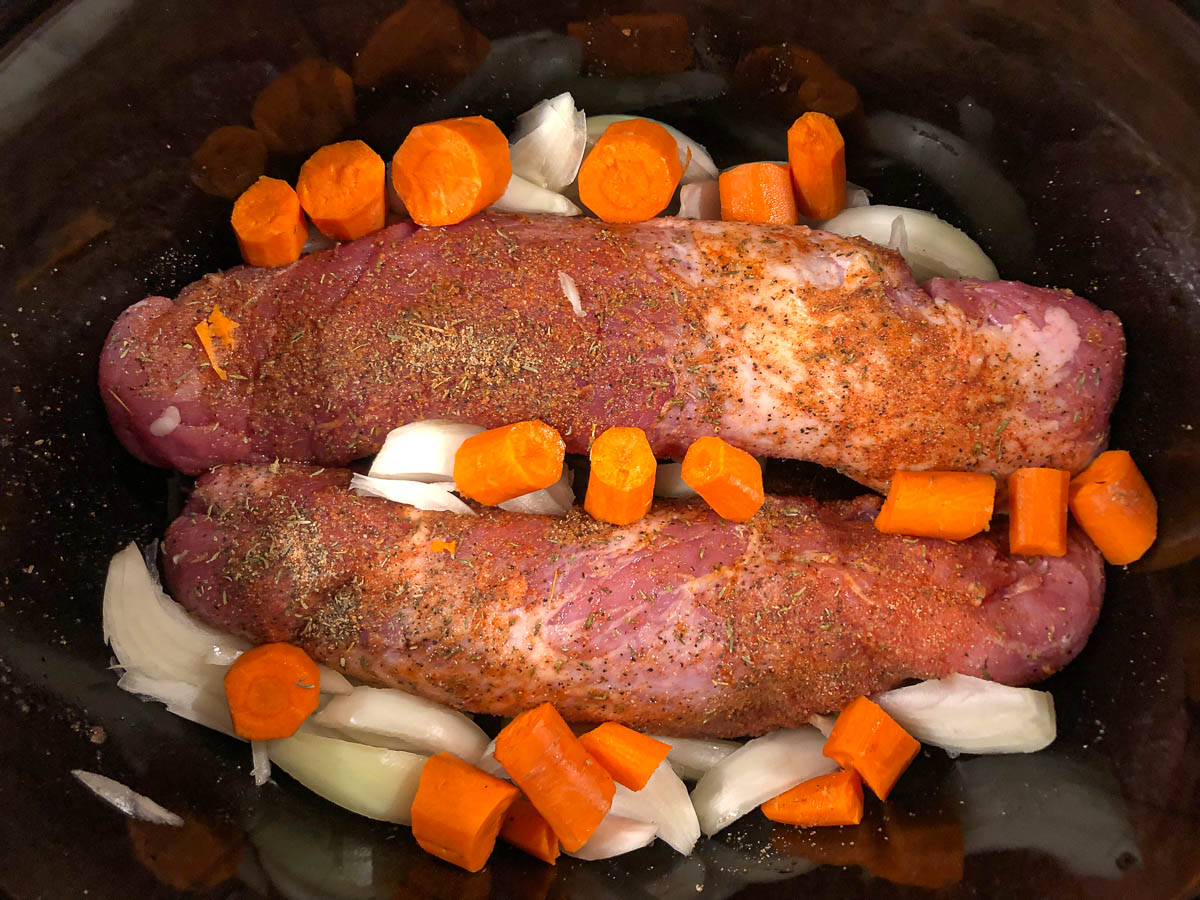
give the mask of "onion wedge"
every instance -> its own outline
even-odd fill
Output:
[[[386,437],[368,472],[370,478],[384,478],[433,483],[452,481],[455,453],[465,440],[484,431],[480,426],[443,419],[429,419],[410,423],[391,430]]]
[[[676,462],[658,464],[655,477],[654,490],[654,496],[669,499],[686,499],[699,496],[694,490],[684,482],[681,475],[682,463]],[[658,738],[658,739],[670,742],[668,738]]]
[[[587,140],[586,115],[582,110],[577,110],[572,96],[568,91],[541,101],[517,118],[516,127],[510,139],[510,156],[514,175],[536,187],[552,192],[560,191],[575,180],[582,161]]]
[[[355,473],[352,477],[350,488],[363,496],[375,496],[412,506],[422,510],[445,511],[474,516],[475,512],[467,504],[452,493],[453,482],[431,483],[364,476]]]
[[[403,751],[379,748],[309,733],[302,729],[292,737],[268,742],[269,759],[306,787],[332,803],[369,818],[406,825],[411,825],[411,809],[426,756]]]
[[[511,177],[504,194],[488,209],[506,213],[543,213],[570,216],[580,215],[582,210],[563,195],[539,186],[515,174]]]
[[[695,809],[683,782],[667,762],[662,762],[643,788],[635,792],[618,783],[609,814],[652,823],[656,826],[656,836],[685,856],[690,854],[700,836],[700,828]]]
[[[143,698],[157,701],[166,705],[168,711],[180,717],[233,737],[238,737],[234,731],[231,717],[220,679],[223,674],[221,670],[211,667],[216,676],[208,687],[202,687],[184,682],[160,680],[136,671],[127,671],[119,680],[118,687]]]
[[[441,752],[448,752],[474,765],[479,761],[488,745],[488,737],[472,720],[462,713],[432,701],[397,690],[358,686],[351,693],[333,698],[310,719],[314,724],[342,732],[347,738],[369,744],[376,743],[371,738],[384,737],[398,742],[396,748],[430,755]]]
[[[826,739],[814,728],[781,730],[750,741],[718,763],[703,776],[693,790],[691,795],[703,833],[712,836],[762,803],[808,779],[835,771],[839,766],[821,753]]]
[[[991,281],[999,278],[996,267],[975,241],[958,229],[929,212],[883,205],[849,208],[817,226],[823,230],[845,236],[859,236],[899,251],[912,270],[914,278],[920,283],[934,276],[978,278]]]
[[[656,838],[656,824],[609,814],[601,822],[587,842],[575,852],[567,852],[569,856],[585,860],[601,860],[628,853],[648,845]]]
[[[564,465],[562,474],[559,480],[548,487],[519,496],[499,504],[500,508],[508,511],[527,514],[555,516],[565,516],[571,509],[575,501],[573,486],[574,472]]]
[[[962,674],[953,674],[945,678],[927,681],[877,694],[873,699],[915,739],[955,753],[995,754],[1036,752],[1049,745],[1056,738],[1056,722],[1053,698],[1048,692],[1008,686]]]
[[[667,757],[667,761],[681,779],[695,781],[706,775],[708,771],[742,746],[739,742],[715,739],[710,740],[668,737],[654,735],[654,739],[670,744],[672,748]]]
[[[682,185],[680,189],[680,207],[678,215],[681,218],[690,218],[704,220],[721,220],[719,182],[714,179],[703,179]]]

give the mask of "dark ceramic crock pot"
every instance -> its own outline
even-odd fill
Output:
[[[419,852],[407,830],[353,817],[308,794],[282,774],[261,790],[252,786],[247,748],[118,691],[100,631],[100,599],[107,558],[127,541],[159,538],[188,483],[131,459],[109,431],[94,382],[98,349],[116,313],[147,294],[172,294],[202,273],[237,263],[226,201],[207,196],[189,182],[189,156],[215,126],[248,122],[253,97],[282,67],[313,54],[350,66],[355,47],[400,0],[144,3],[137,0],[80,0],[66,4],[0,3],[0,301],[0,549],[0,891],[13,898],[173,896],[180,889],[215,897],[725,897],[730,896],[1185,897],[1200,889],[1200,487],[1200,152],[1200,36],[1195,7],[1148,0],[902,0],[892,3],[677,1],[616,6],[466,2],[468,20],[493,41],[597,14],[655,8],[684,12],[695,34],[697,67],[723,77],[744,51],[789,39],[815,49],[860,91],[865,111],[895,110],[964,136],[1019,198],[1015,220],[998,201],[896,160],[851,127],[851,178],[872,189],[876,201],[931,208],[972,231],[1009,277],[1074,289],[1121,316],[1130,340],[1126,383],[1113,424],[1113,445],[1134,451],[1161,501],[1161,539],[1146,560],[1111,574],[1103,616],[1081,658],[1046,683],[1058,703],[1059,740],[1039,755],[949,760],[941,751],[924,752],[885,808],[872,806],[863,825],[806,836],[754,816],[685,859],[656,847],[600,864],[563,859],[553,870],[501,845],[486,870],[470,877]],[[357,94],[358,121],[347,130],[388,155],[415,121],[470,110],[509,124],[513,115],[560,86],[562,61],[536,47],[532,55],[441,91],[398,83]],[[591,81],[581,87],[589,112],[645,111],[693,133],[724,164],[773,156],[786,115],[712,88],[719,76],[668,95],[640,84]],[[183,842],[129,823],[70,777],[80,767],[126,782],[189,819]],[[771,472],[778,488],[845,492],[839,479],[787,465]],[[292,178],[302,157],[273,154],[268,171]],[[642,92],[637,111],[616,90]]]

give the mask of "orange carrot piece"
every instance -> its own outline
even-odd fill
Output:
[[[868,698],[861,696],[849,704],[839,715],[823,749],[823,754],[847,769],[854,769],[881,800],[885,799],[899,777],[907,768],[920,749],[920,744],[898,724],[880,707]]]
[[[297,260],[308,237],[307,225],[296,192],[285,181],[261,176],[234,204],[231,220],[243,258],[249,265],[269,267],[286,265]]]
[[[476,872],[483,868],[492,852],[506,812],[520,796],[519,791],[507,782],[488,774],[451,754],[443,752],[430,757],[423,767],[411,811],[413,836],[422,849],[469,872]]]
[[[1028,555],[1064,556],[1066,552],[1068,505],[1070,473],[1065,470],[1046,468],[1023,468],[1015,471],[1008,478],[1010,516],[1009,521],[1009,549],[1013,554]]]
[[[262,135],[269,150],[274,152],[299,153],[315,149],[335,139],[355,119],[353,85],[348,74],[325,59],[309,58],[295,64],[266,86],[256,98],[251,114],[255,127]]]
[[[454,5],[443,0],[409,0],[403,6],[376,26],[354,58],[354,83],[366,87],[377,87],[392,79],[400,78],[425,84],[451,85],[474,71],[488,54],[490,44],[487,38],[465,20]]]
[[[457,490],[465,496],[485,505],[492,506],[529,492],[547,487],[561,478],[566,445],[557,431],[539,420],[529,420],[491,429],[468,438],[458,449],[455,458],[453,475]]]
[[[1153,493],[1128,452],[1121,450],[1111,450],[1100,454],[1088,467],[1071,481],[1069,491],[1069,508],[1076,520],[1101,551],[1106,560],[1113,565],[1126,565],[1142,557],[1157,538],[1157,503]]]
[[[644,430],[634,427],[614,427],[608,429],[594,441],[590,450],[590,471],[584,507],[597,520],[619,525],[629,524],[643,517],[651,507],[657,464]]]
[[[567,33],[582,44],[585,63],[590,71],[610,75],[662,75],[682,72],[692,67],[693,53],[691,32],[686,18],[678,13],[635,13],[599,17],[591,20],[567,23]]]
[[[447,553],[452,557],[456,556],[457,546],[457,540],[446,541],[438,539],[433,539],[430,544],[430,551],[434,553],[443,552]]]
[[[834,120],[823,113],[807,112],[796,120],[787,133],[789,165],[796,193],[798,213],[810,219],[821,220],[835,216],[845,206],[846,184],[844,140]]]
[[[583,162],[578,175],[579,196],[584,205],[604,221],[622,223],[645,221],[660,213],[670,201],[683,174],[676,141],[662,125],[642,118],[615,122],[608,126]]]
[[[216,304],[209,316],[194,327],[214,373],[222,380],[228,380],[228,375],[219,363],[213,341],[214,336],[219,338],[230,350],[237,346],[234,331],[240,325],[226,316]]]
[[[864,801],[861,776],[854,769],[844,769],[834,773],[810,779],[762,804],[760,808],[766,817],[774,821],[803,827],[857,825],[862,821]]]
[[[797,224],[798,216],[795,195],[789,166],[771,162],[759,162],[740,165],[721,173],[718,181],[721,204],[721,216],[723,220],[773,224]]]
[[[319,230],[328,237],[343,241],[355,240],[383,227],[386,209],[385,177],[386,169],[383,159],[362,141],[351,140],[325,146],[315,152],[301,167],[296,190],[302,207]]]
[[[246,740],[263,741],[290,737],[316,709],[318,704],[320,677],[317,665],[301,648],[285,643],[270,643],[253,648],[240,655],[225,673],[224,684],[235,732]]]
[[[567,851],[574,852],[584,844],[610,809],[615,790],[613,777],[588,752],[566,723],[548,702],[521,714],[501,730],[496,739],[495,757],[550,825]]]
[[[692,443],[685,455],[681,469],[682,480],[693,489],[722,517],[737,522],[748,521],[764,503],[762,471],[757,461],[749,454],[716,437],[704,436]]]
[[[614,780],[633,791],[641,791],[670,751],[670,745],[615,722],[607,722],[580,736],[580,741],[592,756],[613,776]]]
[[[512,175],[508,141],[492,120],[477,115],[418,125],[412,129],[393,157],[392,176],[393,185],[414,221],[423,225],[450,225],[463,221],[494,203],[504,194]]]
[[[206,194],[234,200],[264,174],[268,153],[265,141],[257,130],[243,126],[232,125],[220,127],[211,132],[191,157],[191,181]]]
[[[527,798],[521,796],[509,807],[500,830],[500,838],[510,844],[553,866],[560,852],[559,839],[550,825]]]
[[[884,533],[939,538],[958,541],[988,529],[993,514],[996,486],[995,479],[989,474],[940,471],[924,471],[916,472],[896,471],[893,476],[887,496],[875,520],[876,529]]]

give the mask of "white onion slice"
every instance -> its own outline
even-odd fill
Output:
[[[700,836],[700,828],[696,813],[685,785],[665,760],[659,766],[642,789],[635,792],[617,783],[610,814],[655,824],[657,837],[685,856],[690,854]]]
[[[505,780],[511,781],[511,777],[495,757],[496,740],[493,738],[487,745],[476,766],[486,773]]]
[[[654,739],[670,744],[672,748],[667,757],[667,761],[682,779],[695,781],[699,779],[712,768],[743,745],[734,741],[714,739],[700,739],[669,737],[654,735]]]
[[[680,189],[680,207],[678,215],[681,218],[690,218],[704,220],[721,220],[719,185],[716,179],[704,179],[685,184]]]
[[[582,210],[563,195],[532,183],[515,174],[511,177],[504,194],[488,208],[494,211],[508,213],[543,213],[570,216],[580,215]]]
[[[674,499],[686,499],[698,496],[695,490],[684,482],[681,475],[682,463],[676,462],[658,464],[655,477],[654,490],[654,495],[661,498]],[[659,740],[669,740],[664,737]]]
[[[582,860],[601,860],[628,853],[646,846],[654,841],[657,829],[654,823],[640,821],[610,814],[605,817],[585,844],[576,851],[566,854]]]
[[[403,751],[373,747],[349,741],[308,733],[303,728],[292,737],[268,742],[270,759],[300,783],[332,803],[369,818],[406,825],[411,825],[411,809],[426,756]]]
[[[197,621],[158,587],[136,545],[131,543],[111,559],[106,579],[102,614],[104,639],[110,645],[120,664],[126,671],[137,671],[154,679],[204,685],[212,683],[213,673],[206,661],[213,652],[228,653],[248,649],[249,643]]]
[[[370,735],[383,736],[402,742],[402,749],[429,754],[448,752],[472,764],[479,761],[488,745],[488,737],[472,720],[462,713],[438,703],[397,690],[358,686],[349,694],[332,698],[311,720],[314,724],[337,729],[350,738],[370,743]]]
[[[376,496],[395,502],[406,504],[422,510],[453,512],[462,515],[475,515],[475,511],[451,492],[453,482],[426,483],[422,482],[363,476],[356,473],[352,476],[350,488],[363,496]]]
[[[95,795],[129,817],[152,823],[179,827],[184,824],[183,818],[167,809],[151,799],[108,777],[80,769],[75,769],[70,772]]]
[[[920,283],[934,276],[979,278],[985,280],[997,280],[997,268],[974,240],[958,229],[931,213],[899,207],[881,205],[848,209],[818,225],[823,230],[846,236],[860,236],[876,243],[897,249],[911,268],[915,279]],[[905,239],[905,247],[894,247],[892,241],[902,233]]]
[[[873,698],[883,709],[917,740],[940,747],[952,753],[994,754],[1035,752],[1049,745],[1056,738],[1056,722],[1053,698],[1049,692],[1008,686],[963,674],[954,674],[942,679],[931,680],[881,693]]]
[[[458,449],[465,440],[485,430],[481,426],[441,419],[429,419],[406,424],[389,431],[367,474],[373,478],[386,478],[433,483],[449,481],[453,479],[454,459]]]
[[[169,435],[181,424],[181,415],[178,407],[171,405],[165,408],[160,416],[149,425],[149,432],[156,437],[164,437]]]
[[[862,187],[847,181],[846,186],[846,197],[844,209],[865,207],[870,205],[870,193]]]
[[[575,498],[573,487],[574,472],[564,464],[563,473],[558,481],[548,487],[522,495],[499,504],[499,508],[512,512],[537,515],[564,516],[570,511],[574,504]]]
[[[831,733],[837,718],[835,715],[829,715],[815,714],[810,716],[808,721],[810,725],[817,729],[821,734],[827,738]]]
[[[517,118],[515,129],[510,139],[510,156],[514,175],[538,187],[559,192],[576,178],[584,154],[587,136],[585,112],[576,109],[573,97],[568,91],[554,97],[543,100]]]
[[[680,183],[684,185],[700,181],[714,180],[718,177],[719,171],[706,149],[701,145],[670,125],[653,119],[648,119],[663,126],[676,141],[681,165],[687,164]],[[649,118],[623,114],[590,116],[586,119],[587,145],[589,150],[609,126],[616,122],[637,118]],[[690,163],[688,155],[690,150]]]
[[[234,731],[231,717],[220,679],[220,670],[212,668],[218,676],[207,688],[184,682],[155,679],[136,670],[125,672],[118,681],[119,688],[142,697],[164,703],[168,711],[180,717],[234,737],[238,737]]]
[[[839,766],[821,753],[826,739],[814,728],[781,730],[750,741],[709,770],[698,782],[691,795],[703,832],[711,836],[764,802],[808,779],[835,771]]]
[[[262,741],[251,741],[252,763],[252,769],[255,785],[261,787],[269,781],[271,774],[271,764],[269,756],[269,750],[266,743]]]
[[[338,241],[324,234],[315,225],[309,224],[308,237],[301,251],[301,255],[305,255],[330,249],[338,245]],[[390,184],[390,177],[388,181]]]
[[[586,312],[583,309],[577,284],[571,276],[560,270],[557,273],[561,288],[575,315],[581,318],[586,316]]]

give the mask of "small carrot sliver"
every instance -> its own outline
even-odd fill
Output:
[[[879,532],[955,540],[963,540],[989,528],[994,508],[996,485],[995,479],[989,474],[942,471],[896,471],[893,476],[887,496],[875,520],[875,525]]]
[[[761,809],[764,815],[773,821],[805,827],[849,825],[858,825],[862,820],[864,802],[861,777],[853,768],[810,779],[762,804]]]
[[[307,225],[296,192],[284,181],[264,176],[260,178],[238,198],[234,205],[231,220],[243,258],[249,265],[268,267],[281,266],[297,261],[308,236]]]
[[[343,241],[355,240],[383,227],[386,214],[385,165],[381,157],[362,141],[350,140],[325,146],[316,151],[301,167],[296,190],[302,207],[319,230],[328,237]]]
[[[1046,468],[1023,468],[1015,471],[1008,477],[1009,503],[1009,549],[1013,554],[1030,555],[1064,556],[1066,552],[1068,508],[1070,473],[1065,470]]]
[[[225,315],[216,304],[213,309],[207,318],[198,323],[194,328],[214,373],[222,380],[228,380],[228,375],[219,362],[213,342],[215,336],[231,350],[237,345],[234,330],[240,325]]]
[[[318,707],[320,678],[318,666],[301,648],[285,643],[268,643],[249,650],[238,657],[225,674],[224,687],[235,731],[239,736],[252,741],[265,741],[290,737]]]
[[[590,450],[590,470],[585,502],[585,510],[597,520],[619,525],[629,524],[643,517],[651,507],[657,464],[652,449],[643,429],[634,427],[614,427],[606,430],[594,441]]]
[[[844,207],[846,192],[845,147],[843,138],[834,120],[823,113],[806,112],[796,120],[787,133],[789,165],[796,193],[797,207],[800,214],[810,219],[823,220],[834,216]]]
[[[413,837],[424,850],[472,873],[483,868],[491,854],[506,813],[520,795],[519,791],[507,782],[488,774],[451,754],[443,752],[430,757],[423,767],[411,811]]]
[[[796,224],[798,220],[797,205],[789,166],[771,162],[759,162],[740,165],[721,173],[718,182],[721,204],[721,216],[722,220],[774,224]]]
[[[494,203],[504,194],[512,175],[508,141],[493,121],[480,116],[471,116],[422,124],[412,129],[393,157],[392,176],[393,185],[414,221],[421,225],[434,226],[450,225],[461,222]]]
[[[584,205],[604,221],[623,223],[644,221],[653,218],[668,205],[683,174],[676,141],[662,125],[645,119],[629,119],[610,124],[583,161],[578,177],[579,196]]]
[[[765,497],[762,480],[762,470],[754,457],[717,437],[705,436],[692,443],[685,455],[681,469],[682,480],[695,491],[723,518],[740,522],[749,520],[762,505]]]
[[[509,807],[500,830],[500,838],[510,844],[553,866],[560,852],[559,840],[551,826],[527,798],[521,797]]]
[[[1157,502],[1151,489],[1127,451],[1111,450],[1100,454],[1088,467],[1071,481],[1069,489],[1069,506],[1072,514],[1111,565],[1126,565],[1142,557],[1157,538]]]
[[[438,539],[433,539],[430,544],[430,551],[434,553],[444,552],[453,557],[456,553],[457,547],[457,540],[446,541]]]
[[[495,505],[526,493],[548,487],[561,477],[566,445],[557,431],[539,420],[530,420],[488,430],[469,438],[460,445],[455,457],[453,476],[458,492],[485,505]]]
[[[642,790],[659,765],[664,761],[671,749],[670,745],[615,722],[606,722],[581,736],[580,740],[591,755],[613,776],[614,780],[633,791]]]
[[[885,799],[899,777],[907,768],[920,749],[920,743],[910,735],[880,707],[868,698],[861,696],[849,704],[839,715],[823,749],[823,754],[847,769],[854,769],[881,800]]]
[[[578,850],[593,833],[610,809],[615,790],[614,780],[607,770],[595,760],[550,703],[545,704],[521,714],[501,730],[496,739],[495,757],[550,825],[566,850],[572,852]]]

